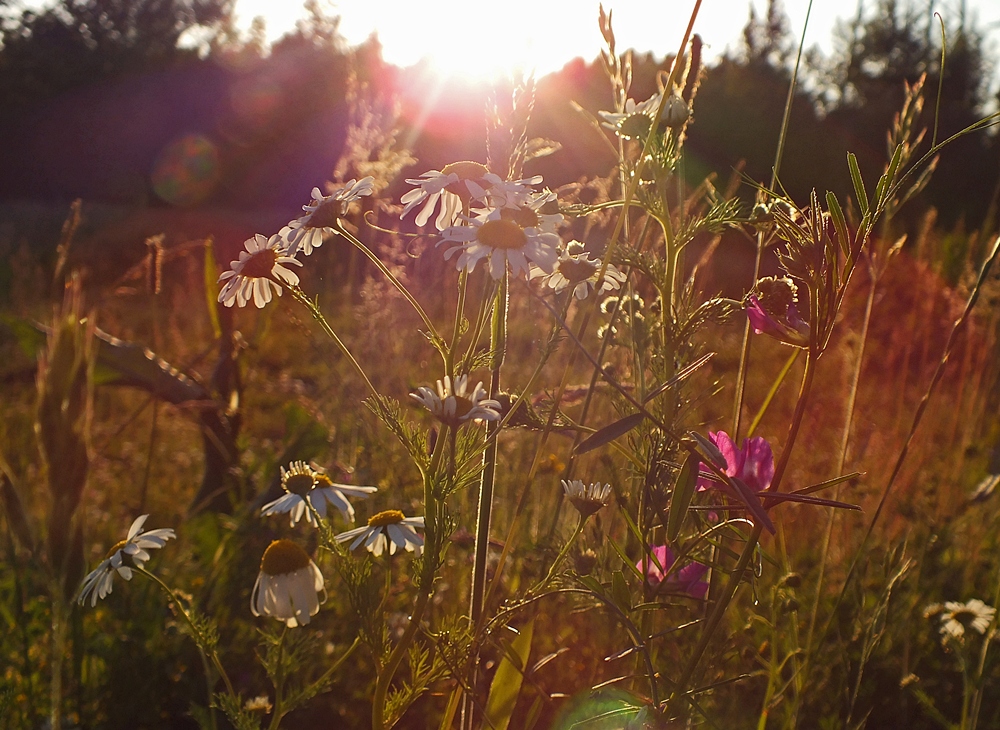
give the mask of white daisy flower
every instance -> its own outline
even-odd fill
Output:
[[[624,111],[620,113],[599,111],[598,115],[603,119],[602,126],[612,130],[619,136],[626,139],[643,140],[649,132],[653,117],[662,97],[662,92],[657,92],[645,101],[637,103],[631,98],[627,99]],[[665,103],[659,119],[672,129],[682,126],[687,120],[690,114],[688,106],[678,94],[672,93]]]
[[[487,393],[481,381],[468,393],[468,375],[460,375],[453,380],[448,376],[436,382],[437,392],[426,386],[419,387],[415,393],[410,393],[411,397],[426,407],[436,419],[456,429],[464,423],[471,421],[499,421],[501,404],[497,400],[487,399]]]
[[[595,289],[600,293],[619,289],[627,277],[611,263],[606,268],[603,279],[599,282],[598,277],[602,263],[600,259],[590,259],[589,253],[583,250],[583,245],[573,240],[560,256],[552,272],[548,275],[539,269],[533,269],[531,278],[543,277],[543,285],[547,285],[558,293],[571,286],[576,299],[583,300]]]
[[[287,254],[286,243],[280,234],[275,234],[269,238],[257,233],[253,238],[247,239],[244,244],[246,250],[240,252],[239,260],[231,262],[231,270],[223,273],[218,279],[219,283],[226,281],[218,297],[218,301],[231,308],[235,302],[242,308],[252,299],[259,309],[272,300],[272,288],[279,297],[282,293],[282,284],[297,285],[299,281],[298,276],[285,266],[291,263],[300,267],[302,263]]]
[[[419,226],[424,226],[441,204],[434,226],[440,231],[455,223],[464,206],[468,206],[474,197],[483,195],[483,191],[489,186],[484,177],[489,174],[488,168],[480,163],[465,161],[447,164],[441,171],[433,170],[426,172],[418,178],[406,179],[406,182],[418,187],[402,195],[401,200],[405,207],[400,216],[404,219],[408,213],[418,206],[422,206],[415,218],[415,223]]]
[[[486,173],[481,180],[487,184],[481,187],[476,180],[471,180],[467,183],[474,199],[481,200],[491,207],[504,207],[517,208],[531,203],[534,197],[540,195],[533,190],[532,186],[540,184],[544,178],[540,175],[513,181],[505,181],[494,173]],[[550,194],[553,199],[556,195]]]
[[[322,468],[299,461],[292,461],[287,470],[280,466],[281,478],[281,485],[287,494],[261,507],[261,515],[268,515],[290,513],[290,524],[294,527],[304,514],[310,525],[318,526],[313,511],[307,508],[309,504],[321,518],[326,518],[328,502],[337,508],[347,520],[354,522],[355,511],[346,496],[364,498],[378,490],[375,486],[356,486],[334,483]]]
[[[529,194],[518,199],[508,198],[508,202],[498,206],[500,219],[510,220],[518,224],[523,229],[534,228],[544,233],[556,233],[564,220],[564,216],[558,212],[557,196],[554,192],[548,190]],[[488,217],[490,210],[478,211],[480,217]]]
[[[963,639],[966,629],[971,628],[983,636],[995,618],[996,609],[977,599],[972,599],[966,603],[956,602],[946,602],[940,614],[941,623],[940,632],[945,638],[952,637],[956,639]]]
[[[176,537],[173,529],[161,528],[142,533],[142,527],[149,514],[137,517],[129,528],[126,539],[116,544],[97,568],[87,575],[82,582],[77,602],[83,606],[89,595],[92,608],[98,599],[102,599],[112,592],[113,577],[116,572],[127,581],[131,580],[133,568],[143,568],[150,557],[148,550],[162,548],[168,540]]]
[[[322,573],[306,552],[296,544],[288,540],[280,539],[272,542],[265,551],[262,558],[260,571],[251,595],[251,610],[254,616],[268,615],[285,622],[288,628],[309,624],[312,616],[318,613],[320,604],[327,599]]]
[[[590,516],[609,503],[611,488],[610,484],[593,483],[588,486],[581,480],[561,480],[565,495],[584,519]]]
[[[445,259],[449,259],[455,252],[460,252],[455,265],[460,270],[473,271],[480,260],[488,259],[490,275],[496,280],[502,277],[509,263],[512,275],[529,275],[529,264],[533,263],[546,272],[550,272],[558,257],[559,236],[554,233],[545,232],[535,227],[524,227],[502,214],[499,208],[479,218],[467,218],[470,225],[452,226],[442,232],[442,239],[438,244],[457,243],[445,252]]]
[[[419,555],[423,552],[424,539],[413,528],[424,526],[424,517],[405,517],[400,510],[386,510],[376,514],[369,519],[367,526],[353,529],[336,536],[337,543],[351,542],[349,549],[353,551],[363,543],[368,551],[377,557],[381,555],[388,544],[389,554],[393,555],[398,547]]]
[[[339,219],[346,214],[348,204],[365,196],[370,196],[374,189],[374,178],[369,176],[358,181],[352,178],[341,188],[327,196],[323,195],[318,187],[313,188],[311,202],[301,208],[307,214],[289,222],[280,234],[288,243],[288,256],[295,256],[300,249],[305,255],[310,255],[314,249],[322,245],[325,232],[333,232]]]

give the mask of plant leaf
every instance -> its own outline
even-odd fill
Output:
[[[634,413],[599,429],[576,447],[575,454],[581,454],[586,453],[606,444],[618,438],[638,426],[645,418],[644,413]]]
[[[670,543],[675,542],[679,534],[690,503],[696,488],[701,460],[697,454],[689,454],[678,474],[671,496],[668,515],[667,532],[667,538]]]
[[[488,725],[496,730],[506,730],[509,724],[519,695],[523,677],[523,667],[527,666],[532,640],[534,618],[531,619],[510,645],[509,650],[501,661],[493,679],[485,711]]]

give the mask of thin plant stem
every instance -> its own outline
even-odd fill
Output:
[[[272,712],[272,718],[269,724],[269,730],[277,730],[284,713],[282,706],[283,702],[284,686],[285,677],[283,667],[283,654],[285,638],[287,633],[287,624],[282,630],[279,640],[277,653],[276,674],[274,685],[275,689],[275,700]]]
[[[406,299],[423,321],[433,341],[439,348],[443,342],[432,321],[419,303],[408,290],[381,260],[378,256],[342,226],[338,224],[335,230],[368,257],[381,272]]]
[[[303,291],[296,286],[285,285],[287,290],[291,292],[292,296],[308,310],[313,317],[342,353],[346,357],[374,395],[379,395],[377,391],[360,364],[329,324],[316,303],[311,300]]]
[[[196,626],[178,598],[174,592],[167,584],[154,574],[142,568],[135,567],[133,570],[147,578],[160,587],[168,597],[191,630],[192,636],[203,658],[207,655],[222,679],[230,696],[236,698],[237,696],[229,677],[224,668],[214,647],[210,647],[205,640],[200,629]],[[209,686],[209,700],[211,700],[213,687]],[[206,681],[210,680],[206,671]]]
[[[802,351],[800,348],[794,348],[773,383],[753,420],[747,430],[747,437],[751,437],[755,433],[757,428],[763,419],[773,400],[788,374]]]
[[[566,542],[552,563],[546,575],[536,588],[529,593],[535,593],[543,591],[548,585],[554,577],[559,566],[563,561],[571,548],[583,531],[587,518],[581,515],[577,525],[572,535]]]
[[[787,94],[771,178],[768,190],[773,191],[777,183],[790,121],[790,116],[809,20],[811,14],[812,0],[809,1],[795,63]],[[752,340],[750,322],[748,317],[744,325],[743,341],[736,385],[733,418],[733,440],[739,441],[742,413]],[[753,278],[754,283],[759,279],[763,248],[763,232],[759,232],[757,237]]]

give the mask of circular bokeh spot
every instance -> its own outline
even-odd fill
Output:
[[[221,171],[219,150],[212,141],[201,135],[189,134],[171,142],[163,149],[154,163],[151,177],[154,191],[164,201],[177,206],[192,206],[204,201],[213,193],[220,179]]]

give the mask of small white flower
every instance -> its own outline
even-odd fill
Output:
[[[231,270],[223,273],[218,279],[219,283],[228,280],[218,296],[218,301],[231,308],[235,302],[241,307],[245,306],[252,297],[255,305],[262,309],[272,298],[272,288],[279,297],[282,293],[282,284],[297,285],[300,278],[291,270],[285,267],[289,264],[301,266],[301,262],[288,255],[285,242],[280,234],[275,234],[269,238],[257,233],[253,238],[247,239],[244,244],[246,250],[240,252],[239,260],[231,262]]]
[[[126,539],[116,544],[97,568],[87,575],[82,582],[77,602],[83,606],[89,595],[92,608],[98,599],[102,599],[112,592],[115,571],[126,580],[131,580],[133,568],[143,568],[150,557],[148,550],[162,548],[168,540],[176,537],[173,529],[161,528],[142,533],[142,527],[149,515],[141,515],[135,519],[129,529]]]
[[[940,631],[944,638],[952,637],[956,639],[962,639],[968,627],[981,634],[985,634],[996,614],[996,609],[977,599],[972,599],[966,603],[956,602],[946,602],[943,609],[940,613],[941,626]]]
[[[662,97],[662,92],[657,92],[645,101],[637,103],[632,99],[627,99],[624,111],[620,113],[599,111],[598,115],[603,119],[602,126],[612,130],[621,138],[641,140],[648,134],[654,115]],[[660,120],[670,127],[676,129],[686,122],[690,114],[688,106],[678,94],[672,93],[667,99],[661,112]]]
[[[611,485],[598,482],[588,485],[580,480],[561,480],[565,495],[582,516],[586,518],[595,513],[608,504],[611,493]]]
[[[322,573],[306,552],[296,544],[288,540],[280,539],[272,542],[265,551],[262,558],[260,571],[253,589],[251,599],[251,610],[254,616],[268,615],[284,622],[290,628],[308,624],[326,598],[326,593]]]
[[[307,501],[321,518],[326,518],[328,502],[337,508],[347,520],[354,522],[355,510],[346,496],[364,498],[377,491],[377,487],[367,486],[359,487],[335,483],[331,480],[324,470],[314,465],[309,465],[302,461],[293,461],[287,470],[281,466],[281,485],[286,494],[262,507],[261,515],[290,513],[290,524],[294,527],[304,514],[310,525],[317,526],[313,511],[308,508]]]
[[[456,428],[469,421],[490,421],[499,420],[501,404],[497,400],[487,399],[487,393],[481,382],[468,393],[468,375],[461,375],[452,380],[448,375],[436,382],[437,393],[426,386],[419,387],[415,393],[410,393],[411,397],[426,407],[434,417],[446,424]]]
[[[415,224],[424,227],[440,204],[440,210],[435,221],[435,227],[440,231],[455,223],[459,214],[469,206],[474,197],[481,196],[488,185],[484,177],[489,174],[488,169],[480,163],[464,161],[447,164],[441,171],[435,170],[428,171],[417,178],[406,179],[406,182],[417,187],[402,196],[401,201],[405,206],[400,217],[405,218],[408,213],[418,206],[422,206],[415,218]]]
[[[491,207],[517,208],[533,204],[535,198],[539,196],[543,197],[539,204],[546,202],[550,197],[555,200],[555,194],[548,192],[543,194],[535,192],[531,187],[541,183],[544,178],[540,175],[512,181],[505,181],[494,173],[486,173],[481,180],[487,184],[480,186],[477,181],[469,181],[468,186],[473,195],[473,199],[481,200]]]
[[[341,188],[324,197],[318,187],[313,188],[311,202],[301,208],[307,214],[289,222],[280,234],[288,243],[288,256],[295,256],[300,249],[305,255],[310,255],[314,249],[322,245],[324,234],[333,231],[339,219],[345,215],[348,204],[372,193],[374,189],[374,178],[369,176],[359,180],[351,179]]]
[[[529,264],[533,263],[546,272],[550,272],[558,257],[559,235],[533,227],[524,228],[514,220],[502,214],[502,209],[496,209],[481,217],[467,219],[470,225],[452,226],[442,232],[442,240],[437,244],[456,243],[445,252],[445,260],[460,251],[455,266],[460,270],[473,271],[480,260],[487,259],[491,277],[498,280],[502,277],[509,263],[512,275],[530,275]]]
[[[405,517],[400,510],[387,510],[378,513],[369,519],[367,526],[356,528],[336,536],[337,543],[351,542],[349,549],[353,551],[363,543],[368,551],[377,557],[382,555],[388,543],[389,553],[392,556],[399,547],[418,555],[422,554],[424,541],[414,528],[424,526],[424,517]]]
[[[598,287],[598,277],[602,263],[600,259],[591,260],[588,252],[582,250],[582,245],[574,241],[567,245],[566,249],[560,256],[551,274],[545,274],[539,269],[532,270],[532,278],[543,277],[543,283],[559,293],[568,287],[573,286],[573,296],[579,300],[584,300],[595,288],[601,293],[619,289],[627,277],[611,263],[606,268],[603,279]]]

